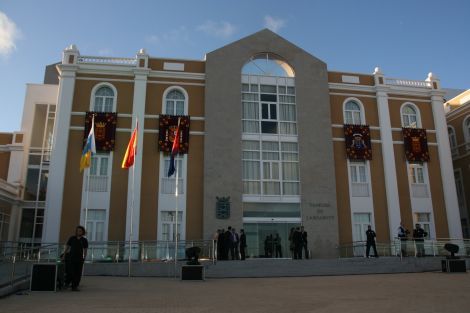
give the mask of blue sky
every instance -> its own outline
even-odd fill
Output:
[[[60,61],[62,49],[71,43],[76,43],[82,55],[126,56],[131,58],[143,46],[151,56],[202,59],[205,53],[264,28],[268,27],[327,63],[330,70],[371,73],[375,66],[380,66],[386,76],[413,79],[425,79],[428,72],[433,71],[440,79],[444,87],[470,89],[470,1],[462,0],[439,1],[435,0],[345,1],[247,1],[243,0],[155,1],[42,1],[0,0],[0,131],[19,130],[26,83],[42,83],[45,65]]]

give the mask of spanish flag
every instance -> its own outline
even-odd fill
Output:
[[[86,143],[83,149],[81,158],[80,163],[80,172],[82,172],[85,168],[89,168],[91,165],[91,158],[93,154],[96,154],[96,147],[94,131],[94,115],[92,118],[92,125],[89,134],[87,138]]]
[[[129,143],[126,150],[122,164],[122,169],[127,169],[133,166],[135,161],[135,157],[137,148],[138,128],[138,121],[136,121],[136,126],[132,133]]]
[[[179,153],[180,139],[180,135],[181,133],[180,128],[180,124],[181,118],[178,118],[178,124],[177,129],[174,135],[174,139],[171,152],[170,159],[170,163],[168,171],[168,177],[170,177],[174,174],[176,170],[175,163],[175,156]]]

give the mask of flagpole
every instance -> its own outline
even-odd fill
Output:
[[[175,203],[176,201],[175,210],[175,268],[174,273],[175,279],[177,274],[178,244],[178,184],[179,176],[178,178],[179,168],[178,159],[175,160],[176,166],[176,174],[175,181],[176,179],[175,188]]]
[[[85,210],[85,214],[84,225],[85,229],[87,228],[88,214],[89,199],[90,183],[90,177],[91,165],[88,169],[87,167],[87,176],[86,193]]]
[[[132,248],[133,230],[133,226],[134,204],[134,199],[135,167],[135,155],[136,153],[134,151],[134,163],[132,166],[132,172],[131,193],[131,213],[130,222],[129,243],[129,247],[128,268],[128,275],[130,278],[131,274],[131,261]],[[136,117],[136,133],[138,133],[138,120]],[[137,141],[133,146],[137,147]],[[138,140],[137,136],[134,140]]]

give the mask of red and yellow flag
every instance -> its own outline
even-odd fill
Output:
[[[137,148],[138,126],[138,122],[137,120],[135,129],[133,131],[123,159],[122,166],[123,169],[127,169],[133,166],[135,161],[135,157]]]

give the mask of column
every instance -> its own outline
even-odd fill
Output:
[[[431,102],[436,133],[440,169],[442,180],[444,196],[449,233],[449,237],[455,239],[463,239],[462,232],[460,215],[454,175],[450,145],[448,138],[447,122],[445,117],[443,96],[444,92],[440,90],[440,84],[438,79],[430,72],[426,81],[430,82],[431,92]]]
[[[376,90],[380,129],[381,143],[384,167],[384,175],[387,201],[390,239],[391,241],[396,235],[396,230],[400,224],[401,218],[396,171],[396,169],[391,124],[386,89],[384,85],[385,80],[379,68],[376,68],[374,74],[376,85],[377,86]]]
[[[20,218],[21,214],[20,213],[21,208],[19,207],[17,203],[13,203],[11,207],[10,216],[9,227],[7,240],[10,241],[18,241],[19,230],[21,221]]]
[[[141,49],[137,55],[137,67],[134,71],[135,76],[134,87],[132,128],[134,129],[136,125],[136,117],[139,122],[139,128],[137,148],[134,169],[129,168],[128,185],[127,210],[126,217],[126,240],[129,240],[131,236],[131,214],[132,216],[132,240],[134,241],[139,240],[140,210],[141,183],[142,171],[142,162],[145,114],[145,103],[146,97],[147,77],[150,70],[147,68],[148,64],[148,56],[143,48]],[[132,192],[134,192],[134,208],[132,208]],[[132,185],[134,179],[134,187]],[[135,177],[132,176],[134,172]]]
[[[48,193],[46,199],[46,205],[42,241],[48,243],[54,243],[59,241],[59,235],[61,219],[62,204],[64,187],[65,169],[66,165],[70,123],[73,99],[75,80],[75,75],[78,68],[77,63],[79,52],[75,45],[72,45],[65,49],[63,53],[62,64],[59,65],[60,77],[57,104],[56,122],[54,128],[54,137],[51,155],[48,183]]]

